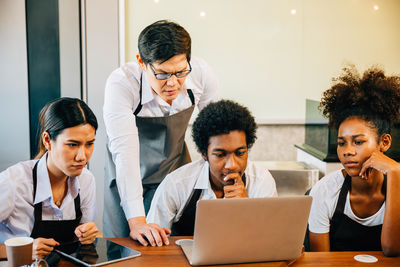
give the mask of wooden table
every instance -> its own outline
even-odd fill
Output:
[[[153,267],[164,266],[168,267],[191,266],[188,262],[180,246],[175,244],[176,240],[184,238],[193,238],[191,237],[169,237],[170,245],[159,247],[142,247],[139,243],[128,238],[111,238],[111,240],[117,243],[131,248],[135,250],[140,251],[142,255],[138,257],[124,261],[123,261],[108,265],[112,267],[133,266],[138,267]],[[288,266],[287,262],[281,261],[283,262],[269,262],[257,263],[237,264],[233,265],[238,267],[251,266],[265,266],[278,267]],[[62,267],[69,267],[76,266],[72,263],[64,260],[57,266]],[[232,265],[217,265],[217,267],[224,266],[232,266]]]
[[[350,266],[363,266],[367,267],[372,266],[377,266],[381,267],[390,266],[400,266],[400,257],[385,257],[381,251],[369,251],[365,252],[355,251],[350,252],[306,252],[290,266],[296,267],[301,266],[316,266],[320,267],[329,266],[337,266],[341,267]],[[354,256],[361,254],[367,254],[376,257],[379,261],[375,263],[362,263],[354,260]]]
[[[342,267],[347,266],[400,266],[400,257],[392,258],[384,257],[382,252],[375,251],[373,252],[305,252],[300,258],[295,261],[267,262],[257,263],[236,264],[232,265],[217,265],[217,267],[222,266],[247,266],[251,267],[262,266],[291,266],[295,267],[302,266],[338,266]],[[153,267],[156,266],[190,266],[180,247],[175,244],[175,240],[188,237],[170,237],[170,245],[161,247],[146,247],[140,246],[137,242],[127,238],[112,238],[111,240],[117,243],[131,248],[141,252],[142,256],[128,260],[119,262],[109,265],[110,267],[129,266],[138,266],[136,267],[149,266]],[[378,258],[378,263],[360,263],[353,259],[354,256],[360,254],[366,254],[374,256]],[[67,260],[61,260],[58,266],[63,267],[73,267],[77,265]],[[4,245],[0,245],[0,255],[3,248],[4,250]]]

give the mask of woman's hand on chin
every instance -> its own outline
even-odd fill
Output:
[[[400,164],[387,156],[381,152],[373,152],[369,158],[364,162],[362,168],[360,172],[360,176],[365,179],[368,179],[369,169],[375,169],[382,173],[386,175],[390,172],[395,171],[395,170],[400,171]]]

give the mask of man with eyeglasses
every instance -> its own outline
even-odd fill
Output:
[[[173,22],[162,20],[148,26],[139,34],[137,61],[128,63],[113,72],[108,79],[106,85],[103,112],[108,139],[107,146],[105,188],[104,186],[104,205],[103,228],[105,237],[124,237],[129,236],[143,245],[160,246],[169,243],[167,235],[171,231],[167,228],[163,228],[156,224],[147,224],[145,217],[156,189],[167,174],[191,161],[184,139],[186,129],[195,106],[200,110],[211,102],[219,100],[218,85],[215,77],[206,63],[198,58],[191,58],[191,38],[184,28]]]

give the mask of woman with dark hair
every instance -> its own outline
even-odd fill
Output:
[[[3,243],[6,239],[17,236],[30,236],[34,238],[34,258],[39,258],[47,255],[58,245],[67,242],[78,240],[83,244],[91,243],[95,240],[98,230],[93,221],[96,215],[95,181],[93,176],[85,167],[92,154],[96,130],[98,126],[96,117],[87,105],[82,100],[71,98],[60,98],[48,103],[41,111],[39,115],[41,127],[39,142],[40,151],[34,160],[21,162],[0,173],[0,236],[0,243]]]
[[[191,39],[189,33],[181,26],[171,21],[161,20],[146,27],[139,35],[137,62],[130,62],[111,73],[106,83],[103,113],[108,138],[104,192],[104,214],[103,221],[105,237],[130,237],[144,245],[160,246],[169,242],[167,236],[169,230],[153,224],[147,224],[145,217],[157,187],[167,174],[191,161],[185,142],[185,132],[195,106],[200,110],[210,103],[219,99],[217,82],[208,64],[203,59],[191,57]]]
[[[391,127],[399,120],[400,110],[400,76],[385,76],[384,72],[378,68],[370,68],[361,77],[353,66],[344,69],[344,73],[337,79],[332,87],[324,92],[320,107],[324,115],[329,118],[329,126],[338,128],[338,138],[337,153],[343,168],[324,177],[312,188],[310,195],[314,197],[309,219],[310,241],[311,251],[357,251],[382,250],[386,256],[393,256],[400,255],[400,164],[384,154],[391,146]]]

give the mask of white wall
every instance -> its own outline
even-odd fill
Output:
[[[105,154],[106,136],[102,113],[102,109],[104,100],[104,91],[106,80],[111,72],[115,69],[119,67],[119,58],[118,9],[118,1],[100,0],[86,0],[86,28],[87,32],[86,37],[87,46],[86,48],[87,58],[87,92],[88,104],[95,114],[99,123],[99,127],[96,135],[95,148],[90,163],[89,168],[96,178],[98,215],[96,222],[100,230],[102,227],[102,220],[104,201],[104,174]]]
[[[4,170],[9,166],[14,164],[22,160],[30,160],[30,154],[29,127],[28,92],[27,67],[26,35],[25,4],[25,0],[1,0],[0,3],[0,93],[0,122],[1,126],[0,135],[0,171]]]
[[[79,21],[80,17],[79,6],[79,0],[59,0],[59,32],[60,54],[60,82],[61,96],[66,96],[70,97],[81,98],[81,64],[80,41],[80,28]]]
[[[336,76],[340,73],[341,65],[345,62],[351,62],[357,65],[360,70],[364,70],[373,64],[381,64],[386,70],[388,74],[400,73],[400,1],[396,0],[332,0],[326,1],[304,0],[303,27],[303,55],[304,61],[302,65],[303,85],[301,89],[307,97],[319,100],[322,91],[330,87],[331,77]],[[379,10],[373,9],[376,4]]]
[[[134,60],[137,52],[137,39],[140,32],[144,27],[159,19],[173,19],[189,30],[193,40],[193,54],[205,58],[214,69],[219,78],[223,97],[234,99],[250,107],[259,123],[286,122],[303,122],[305,114],[305,98],[320,99],[321,93],[329,87],[333,76],[337,76],[344,62],[353,62],[362,70],[374,63],[382,64],[389,73],[400,73],[400,1],[396,0],[220,0],[161,0],[157,1],[143,0],[127,0],[127,9],[126,16],[127,60]],[[378,5],[378,10],[374,10],[374,5]],[[205,16],[201,16],[200,12],[205,12]]]

